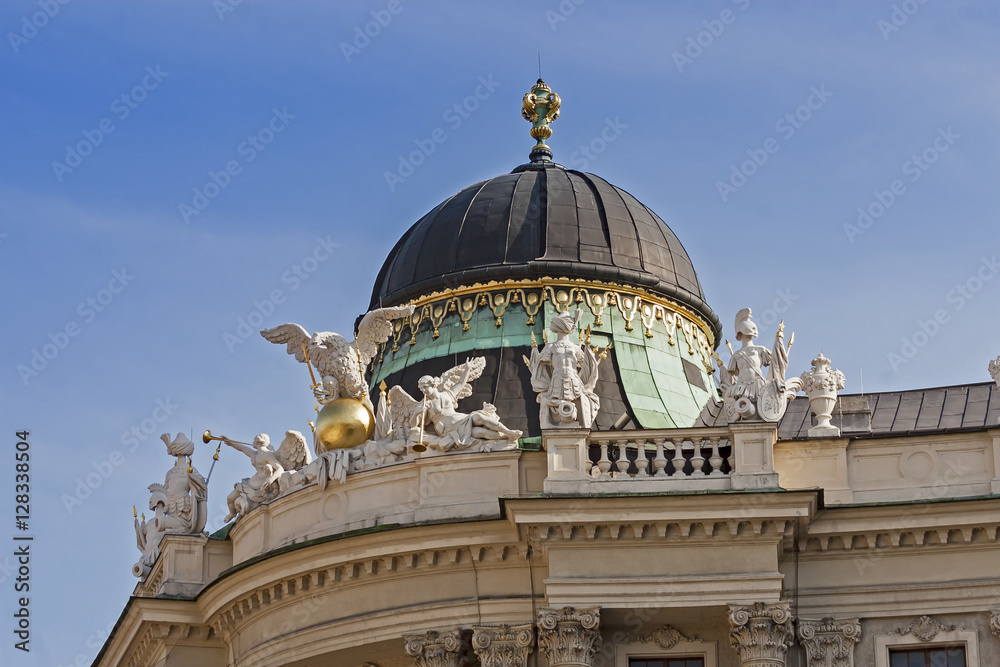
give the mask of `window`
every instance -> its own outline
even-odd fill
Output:
[[[964,647],[958,646],[939,647],[916,649],[896,649],[890,650],[890,667],[967,667]]]
[[[688,658],[681,657],[677,658],[629,658],[629,667],[705,667],[704,659],[700,657],[690,657]],[[963,662],[962,667],[965,667]]]

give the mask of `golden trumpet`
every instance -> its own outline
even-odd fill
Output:
[[[250,446],[253,446],[249,443],[241,442],[232,440],[224,436],[215,436],[211,434],[210,430],[206,429],[204,432],[202,437],[203,443],[208,444],[210,441],[215,440],[228,443],[239,444]]]

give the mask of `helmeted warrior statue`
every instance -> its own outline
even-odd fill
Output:
[[[721,382],[724,398],[724,409],[730,423],[742,420],[761,420],[769,422],[778,422],[784,413],[788,402],[798,392],[801,382],[799,378],[786,379],[788,360],[788,351],[794,341],[794,333],[786,349],[783,340],[783,322],[779,326],[772,350],[753,342],[758,335],[758,329],[752,318],[751,308],[744,308],[737,313],[734,327],[737,340],[742,342],[742,347],[734,352],[727,367],[720,366]],[[767,378],[763,375],[763,367],[769,367]]]
[[[569,338],[577,329],[583,311],[577,310],[574,315],[564,312],[553,318],[549,328],[557,337],[556,341],[545,344],[541,350],[536,347],[532,347],[531,358],[526,360],[530,371],[532,388],[538,394],[537,400],[540,405],[540,421],[542,429],[561,428],[592,428],[600,406],[600,400],[595,391],[600,357],[586,344],[574,344]]]
[[[133,567],[133,575],[143,578],[149,571],[159,554],[159,544],[164,534],[199,534],[203,531],[207,518],[207,482],[190,463],[190,457],[194,451],[194,445],[184,434],[178,434],[172,442],[168,434],[162,434],[161,438],[166,445],[168,453],[176,458],[175,464],[167,473],[163,484],[155,483],[148,487],[151,494],[148,508],[155,514],[149,521],[135,517],[135,528],[137,539],[137,545],[143,556]]]

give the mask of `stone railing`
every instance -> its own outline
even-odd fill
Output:
[[[544,432],[543,438],[548,460],[545,488],[546,493],[606,493],[777,488],[777,475],[774,471],[773,448],[776,441],[776,425],[760,422],[733,425],[729,427],[605,432],[573,430],[553,430]]]
[[[733,467],[731,442],[728,429],[703,429],[696,433],[667,433],[652,434],[645,432],[635,436],[627,435],[619,438],[607,437],[603,434],[592,434],[588,438],[588,460],[591,465],[587,473],[593,479],[618,479],[669,478],[673,479],[728,476]]]

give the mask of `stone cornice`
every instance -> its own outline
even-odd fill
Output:
[[[227,636],[263,609],[275,604],[285,604],[297,597],[312,595],[323,589],[370,578],[415,572],[429,568],[462,567],[474,563],[478,566],[522,560],[527,557],[527,546],[522,544],[494,544],[433,549],[353,560],[328,566],[310,569],[256,588],[241,595],[221,608],[210,617],[209,622],[220,635]]]

